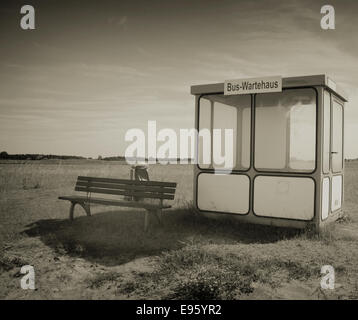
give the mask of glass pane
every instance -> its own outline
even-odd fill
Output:
[[[208,166],[200,165],[201,168],[215,167],[216,168],[231,168],[226,166],[228,157],[231,156],[230,160],[234,168],[240,170],[249,168],[250,164],[250,146],[251,114],[251,95],[234,96],[214,95],[208,95],[202,97],[199,102],[199,130],[202,128],[210,128],[210,111],[212,105],[213,115],[213,129],[219,129],[215,137],[212,130],[211,137],[213,140],[213,150],[219,150],[218,154],[213,155],[213,162],[212,166]],[[232,137],[231,152],[229,149],[228,138],[225,146],[225,129],[232,129],[233,136]],[[199,138],[199,164],[202,145]]]
[[[325,91],[324,92],[324,102],[323,100],[324,108],[324,113],[323,134],[323,172],[328,174],[329,170],[330,147],[330,96],[329,92]]]
[[[313,171],[315,167],[316,124],[316,92],[312,89],[291,89],[279,93],[259,94],[256,98],[255,133],[255,167],[258,169],[263,169],[283,171]]]
[[[311,171],[314,169],[315,165],[314,161],[316,141],[315,142],[316,130],[315,115],[316,111],[315,104],[316,103],[304,106],[300,105],[292,106],[290,114],[290,127],[289,160],[289,167],[293,169]]]
[[[211,102],[205,98],[201,98],[199,108],[199,126],[198,131],[199,129],[198,144],[198,162],[200,168],[209,168],[211,164],[211,133],[210,135],[211,129]]]
[[[236,156],[237,150],[236,146],[237,126],[237,108],[223,104],[219,102],[215,102],[214,107],[213,129],[218,131],[217,132],[213,131],[213,166],[216,168],[222,168],[231,169],[236,166]],[[225,132],[226,129],[232,130],[231,134],[232,140],[227,139],[228,137]],[[230,165],[224,161],[226,156],[226,159],[230,158]],[[214,136],[218,133],[218,139]],[[232,141],[231,145],[228,143]]]
[[[250,149],[251,137],[250,139],[251,133],[251,108],[249,107],[245,107],[242,112],[242,116],[241,123],[238,124],[239,128],[241,127],[241,151],[242,149],[241,156],[241,167],[245,168],[249,168],[250,166]]]
[[[341,172],[343,164],[342,161],[342,141],[343,135],[342,136],[343,113],[343,109],[341,105],[333,99],[332,110],[332,115],[333,119],[332,124],[332,172]]]

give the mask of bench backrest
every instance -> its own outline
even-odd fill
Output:
[[[96,177],[89,177],[79,176],[75,187],[75,191],[81,191],[89,193],[95,193],[128,196],[145,198],[173,200],[176,187],[176,182],[145,181],[143,181],[124,179],[100,178]]]

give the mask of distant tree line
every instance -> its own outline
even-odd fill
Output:
[[[150,160],[146,157],[145,158],[141,157],[127,158],[127,159],[123,156],[118,156],[104,157],[100,157],[100,156],[96,159],[100,160],[109,161],[127,161],[125,160],[132,161],[142,161],[146,162]],[[162,160],[171,161],[173,161],[179,163],[182,161],[187,160],[188,163],[193,163],[194,159],[190,159],[172,158],[166,158],[160,159],[158,158],[154,160],[157,162],[158,162]]]
[[[3,152],[0,152],[0,159],[15,160],[35,160],[56,159],[60,159],[64,160],[69,159],[93,159],[90,157],[88,158],[80,156],[57,155],[47,154],[9,154],[5,151],[1,151]],[[97,160],[112,161],[124,161],[127,159],[123,156],[118,156],[102,157],[100,154],[97,158]],[[137,157],[139,158],[130,158],[127,160],[148,161],[148,158],[143,158]],[[178,164],[180,162],[180,158],[176,158],[178,159],[165,159],[168,160],[177,160]],[[192,159],[187,159],[190,164],[194,160]],[[161,159],[156,159],[157,162]]]
[[[8,154],[7,152],[3,151],[1,152],[0,153],[0,159],[17,160],[34,160],[55,159],[64,159],[62,160],[69,159],[86,159],[86,158],[79,156],[74,156],[58,155],[46,154],[48,155],[40,154]]]
[[[98,157],[99,160],[114,161],[124,161],[125,159],[125,157],[123,156],[113,156],[109,157],[101,157],[101,159]]]

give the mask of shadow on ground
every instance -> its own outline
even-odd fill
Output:
[[[90,261],[108,265],[119,265],[140,257],[157,255],[164,251],[179,249],[185,245],[202,243],[209,244],[260,243],[270,243],[297,236],[297,230],[247,224],[242,224],[232,221],[219,221],[196,216],[188,210],[169,210],[164,213],[162,226],[151,216],[149,232],[145,233],[143,229],[144,225],[144,211],[130,210],[101,212],[88,217],[84,216],[78,217],[73,221],[56,219],[39,220],[27,226],[23,233],[31,237],[39,237],[44,244],[53,248],[60,254],[66,254],[72,256],[82,257]]]

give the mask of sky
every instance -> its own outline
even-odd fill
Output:
[[[88,157],[123,155],[127,144],[124,139],[126,131],[132,128],[140,128],[146,131],[148,120],[156,120],[158,128],[194,128],[194,97],[190,93],[190,85],[221,82],[230,79],[276,75],[293,76],[327,73],[350,95],[345,111],[345,158],[358,158],[358,91],[358,0],[323,1],[262,0],[250,1],[205,0],[157,1],[61,1],[47,0],[26,2],[35,8],[36,30],[21,30],[20,25],[22,1],[7,0],[0,3],[0,149],[9,153],[31,153],[76,155]],[[325,3],[335,7],[336,30],[321,30],[321,8]]]

